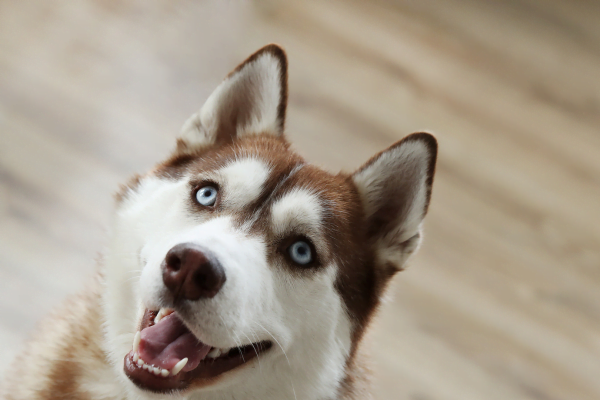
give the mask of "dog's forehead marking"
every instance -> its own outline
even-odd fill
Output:
[[[218,171],[218,175],[221,177],[222,183],[225,189],[224,203],[228,206],[235,208],[241,208],[256,200],[262,192],[265,183],[269,177],[272,169],[266,162],[257,158],[248,157],[234,160]]]
[[[319,199],[316,193],[308,189],[300,188],[294,188],[275,201],[271,209],[271,219],[273,231],[277,235],[281,235],[285,233],[292,227],[299,225],[305,227],[314,232],[318,232],[321,227],[323,208]]]

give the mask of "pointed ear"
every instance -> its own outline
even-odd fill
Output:
[[[230,142],[239,137],[250,134],[266,133],[279,136],[283,133],[287,100],[287,60],[284,50],[271,43],[257,51],[231,72],[209,97],[199,112],[191,116],[183,126],[178,143],[178,151],[193,151],[202,147]]]
[[[364,208],[367,224],[367,232],[375,247],[379,264],[386,268],[385,275],[393,275],[397,270],[402,270],[407,259],[419,246],[421,225],[429,204],[437,154],[437,140],[429,133],[413,133],[374,157],[353,174],[352,178],[359,192]]]

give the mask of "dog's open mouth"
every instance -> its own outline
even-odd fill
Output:
[[[167,392],[185,389],[194,381],[203,381],[208,384],[219,375],[245,364],[272,346],[271,342],[264,341],[226,349],[216,348],[201,342],[191,333],[177,314],[171,310],[162,309],[158,311],[146,310],[140,329],[135,335],[132,351],[125,356],[124,363],[124,369],[127,376],[140,388],[157,392]]]

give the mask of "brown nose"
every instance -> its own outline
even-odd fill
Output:
[[[162,265],[163,273],[163,280],[165,285],[174,296],[177,299],[197,300],[201,298],[212,298],[217,294],[227,279],[223,268],[216,258],[199,246],[193,243],[183,243],[175,246],[169,250]]]

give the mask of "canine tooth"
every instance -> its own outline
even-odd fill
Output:
[[[181,360],[173,367],[172,371],[172,375],[174,376],[176,375],[184,368],[188,361],[188,358],[185,358]]]
[[[221,350],[217,348],[215,348],[209,352],[207,356],[211,358],[215,358],[220,356],[221,354]]]
[[[136,353],[137,353],[139,349],[139,345],[141,340],[141,332],[139,331],[137,331],[134,337],[133,344],[133,352]]]
[[[137,352],[136,351],[133,355],[133,360],[134,364],[136,362],[138,362],[139,358],[139,356]]]
[[[158,367],[154,367],[153,366],[152,371],[155,375],[159,375],[161,373],[161,369],[157,368]]]
[[[154,321],[155,325],[157,323],[163,318],[164,314],[164,308],[161,308],[157,314]]]
[[[173,311],[173,309],[167,308],[161,308],[158,312],[154,320],[155,325],[156,324],[166,316],[171,314]]]
[[[140,357],[137,361],[137,365],[141,367],[145,365],[145,363]]]
[[[169,371],[165,369],[162,369],[160,373],[162,377],[167,377],[169,375]]]

